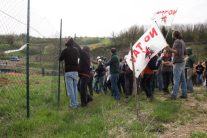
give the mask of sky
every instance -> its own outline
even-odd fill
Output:
[[[125,30],[134,25],[148,25],[152,22],[151,18],[156,11],[168,9],[178,9],[176,16],[175,16],[173,24],[190,24],[203,23],[207,22],[207,0],[30,0],[31,4],[31,24],[38,32],[44,36],[51,36],[58,35],[59,30],[60,26],[60,20],[62,17],[63,23],[63,37],[72,36],[76,35],[77,36],[91,36],[96,37],[111,36],[113,31],[117,35],[121,30]],[[8,10],[8,12],[15,11],[7,8],[3,5],[8,5],[9,1],[14,1],[14,0],[0,0],[3,6],[0,5],[0,10],[4,10]],[[20,8],[16,5],[21,2],[25,4],[25,0],[16,0],[13,3],[17,9]],[[21,11],[26,17],[26,11],[25,7]],[[24,16],[18,17],[20,18]],[[1,12],[0,15],[1,18]]]

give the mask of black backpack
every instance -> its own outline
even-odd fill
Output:
[[[158,60],[158,56],[154,56],[148,63],[148,67],[152,70],[157,70],[159,67],[161,63],[161,60]]]

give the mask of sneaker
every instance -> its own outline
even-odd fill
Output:
[[[187,95],[183,96],[182,94],[180,97],[182,99],[187,99]]]

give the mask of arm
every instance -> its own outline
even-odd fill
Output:
[[[59,61],[63,61],[65,54],[65,50],[63,50],[59,58]]]
[[[169,45],[165,48],[168,50],[172,52],[173,53],[177,54],[177,50],[174,49],[169,47]]]
[[[109,66],[109,65],[113,64],[114,60],[114,59],[113,55],[112,57],[106,64],[105,62],[105,66]]]

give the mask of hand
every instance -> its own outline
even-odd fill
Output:
[[[170,46],[168,44],[165,48],[165,50],[169,50],[170,48]]]

